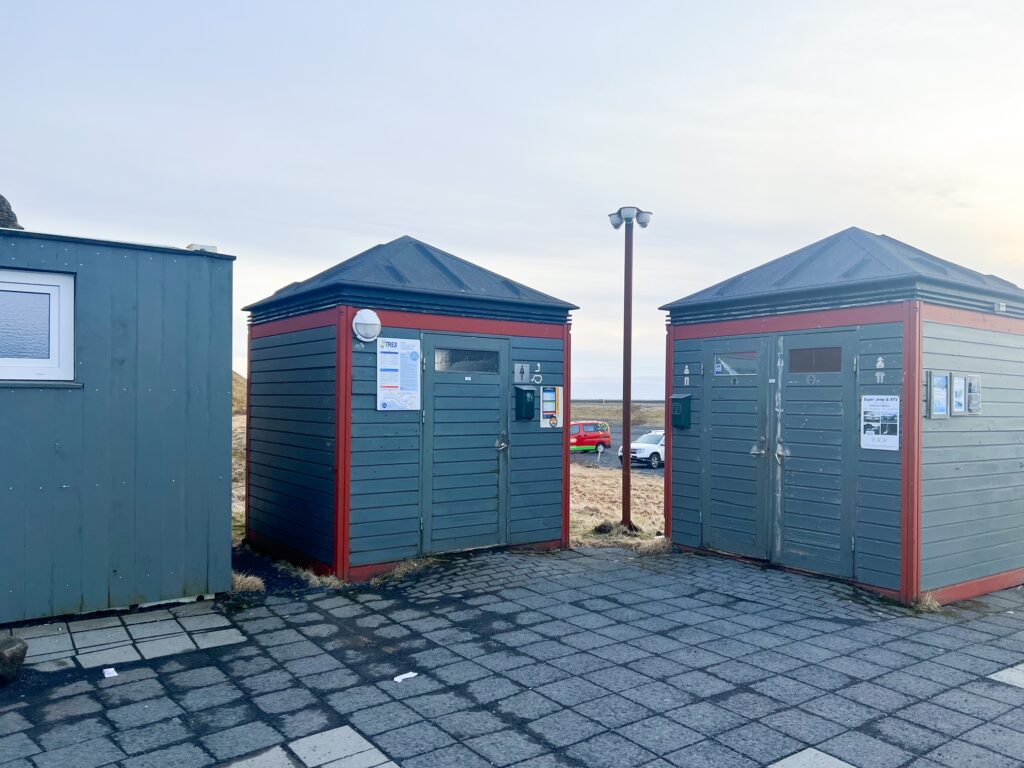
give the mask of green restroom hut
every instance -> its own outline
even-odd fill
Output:
[[[425,554],[504,545],[563,546],[568,542],[568,462],[570,311],[577,308],[407,236],[373,248],[245,308],[251,313],[247,470],[247,539],[254,545],[323,572],[356,582],[393,567],[399,561]]]
[[[715,550],[850,580],[910,604],[931,593],[943,603],[1024,583],[1024,292],[1012,283],[947,262],[889,237],[851,228],[662,308],[669,313],[667,371],[670,461],[666,467],[666,522],[676,546]]]

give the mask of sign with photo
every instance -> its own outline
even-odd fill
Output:
[[[958,416],[967,414],[967,379],[966,375],[951,374],[951,415]]]
[[[950,375],[945,372],[928,372],[928,419],[943,419],[949,417],[949,391]]]
[[[889,395],[864,395],[861,399],[861,432],[860,446],[865,449],[898,451],[900,446],[900,397]]]

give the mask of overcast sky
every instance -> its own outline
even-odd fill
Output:
[[[238,308],[379,243],[406,233],[582,307],[573,320],[574,396],[615,398],[620,391],[622,234],[609,227],[605,214],[627,203],[654,211],[653,223],[636,237],[635,397],[652,398],[663,394],[664,319],[657,307],[852,225],[887,234],[942,257],[1024,284],[1024,51],[1024,4],[1017,2],[503,2],[235,2],[6,2],[3,7],[0,188],[28,230],[176,245],[204,242],[236,256],[233,367],[245,371],[245,316]]]

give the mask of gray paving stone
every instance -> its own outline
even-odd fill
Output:
[[[327,697],[327,703],[341,715],[347,715],[353,712],[375,706],[392,701],[390,697],[375,686],[366,685],[351,688],[331,695]]]
[[[652,714],[651,710],[638,703],[617,694],[613,694],[589,701],[576,706],[574,710],[580,714],[599,723],[607,728],[616,728],[646,718]]]
[[[566,752],[568,756],[574,758],[590,768],[630,768],[647,764],[655,760],[657,756],[633,742],[615,733],[606,732],[569,747]]]
[[[225,760],[272,746],[283,741],[283,737],[275,730],[264,722],[254,722],[231,728],[211,734],[202,738],[202,744],[220,760]]]
[[[487,704],[494,701],[511,696],[524,690],[521,686],[504,677],[492,676],[473,681],[466,686],[466,693],[480,704]]]
[[[63,747],[40,754],[35,755],[31,758],[39,768],[95,768],[113,763],[125,757],[124,753],[107,738],[96,738],[90,740]]]
[[[564,747],[595,735],[604,731],[604,727],[572,710],[562,710],[529,723],[526,728],[536,737],[557,748]]]
[[[107,707],[114,707],[137,702],[166,695],[166,690],[159,680],[153,679],[145,679],[134,682],[106,689],[100,691],[98,695]]]
[[[868,682],[864,682],[839,690],[837,694],[884,712],[891,713],[896,711],[915,702],[914,698],[882,686]]]
[[[235,760],[225,764],[225,768],[300,768],[298,761],[287,753],[282,747],[276,746],[252,756]]]
[[[442,730],[424,721],[421,721],[382,733],[375,738],[377,746],[397,761],[403,761],[408,758],[454,744],[454,740]],[[504,731],[481,738],[497,740]],[[470,739],[465,745],[475,749]]]
[[[699,671],[691,671],[668,679],[667,683],[689,693],[702,698],[713,696],[732,690],[735,686],[705,672]]]
[[[948,768],[1019,768],[1020,762],[967,742],[959,740],[952,740],[932,751],[926,756],[931,760]]]
[[[920,702],[899,711],[898,716],[904,719],[950,736],[957,736],[970,729],[976,727],[983,722],[979,719],[938,706],[929,702]]]
[[[717,740],[734,750],[761,762],[769,762],[777,760],[802,748],[802,744],[788,736],[759,723],[751,723],[732,730],[724,732],[716,736]]]
[[[371,736],[422,720],[421,715],[402,702],[389,701],[391,702],[359,710],[350,716],[349,720],[360,732]]]
[[[267,714],[279,714],[294,711],[315,704],[316,699],[311,692],[304,688],[291,688],[254,697],[252,703]]]
[[[759,719],[784,708],[783,704],[776,700],[751,691],[737,691],[717,700],[718,705],[749,719]]]
[[[36,740],[44,750],[53,750],[108,735],[112,730],[105,721],[97,717],[90,717],[83,719],[59,724],[45,730],[36,733]]]
[[[403,768],[455,768],[488,768],[489,763],[463,745],[456,744],[403,761]]]
[[[0,715],[0,737],[6,736],[21,731],[26,730],[32,727],[32,723],[16,711],[12,711],[5,714]]]
[[[619,728],[617,732],[655,754],[663,755],[702,740],[703,735],[663,716],[656,716]]]
[[[173,655],[193,650],[197,647],[187,635],[172,635],[166,637],[137,642],[135,646],[143,658],[150,659]]]
[[[214,759],[197,745],[188,743],[174,746],[150,752],[130,758],[121,764],[126,768],[202,768],[214,764]]]
[[[169,720],[160,721],[147,726],[123,731],[115,734],[114,738],[122,750],[128,754],[137,754],[162,747],[191,738],[192,732],[177,717]]]
[[[527,720],[537,719],[560,709],[560,705],[542,695],[536,691],[530,690],[501,700],[497,704],[498,711]]]
[[[538,693],[565,706],[573,706],[608,694],[608,690],[581,678],[570,678],[547,684],[536,689]]]
[[[803,743],[814,745],[836,736],[845,731],[845,726],[799,709],[791,709],[780,712],[774,713],[763,718],[762,723]]]
[[[821,695],[821,689],[785,676],[778,675],[753,684],[749,687],[754,691],[791,705],[798,704]]]
[[[28,736],[21,732],[0,738],[0,764],[37,754],[41,751],[39,747]]]
[[[871,720],[881,717],[883,713],[870,707],[860,704],[849,699],[832,694],[827,694],[816,699],[811,700],[800,705],[801,709],[834,721],[850,728],[856,728]]]
[[[546,663],[540,663],[520,667],[505,671],[505,676],[526,687],[538,687],[545,684],[564,679],[570,676],[567,672]]]
[[[41,720],[46,723],[57,722],[79,716],[91,714],[101,711],[103,706],[91,695],[81,695],[62,699],[44,706],[41,710]]]
[[[949,740],[948,736],[912,723],[897,717],[886,717],[872,723],[868,726],[869,735],[873,735],[889,743],[916,754],[923,753],[936,748]]]
[[[195,668],[168,676],[168,680],[171,685],[177,688],[184,689],[198,688],[228,681],[227,677],[216,667],[207,665]]]
[[[969,715],[985,720],[992,719],[1008,711],[1011,707],[1004,703],[982,696],[959,690],[952,690],[941,694],[931,699],[932,703]]]
[[[309,767],[320,766],[374,750],[374,746],[349,726],[344,726],[308,736],[292,742],[289,747],[300,759],[304,765]],[[361,762],[365,764],[367,760],[361,759],[350,763]],[[379,764],[382,760],[375,763],[371,759],[370,764]]]
[[[217,706],[221,706],[243,698],[243,693],[232,683],[226,682],[218,684],[190,690],[178,699],[181,706],[192,713]]]
[[[963,734],[961,739],[1000,753],[1004,755],[1018,760],[1024,757],[1024,733],[993,723],[986,723]]]
[[[107,710],[106,715],[121,730],[142,726],[160,720],[167,719],[184,715],[184,711],[180,707],[167,697],[162,697]]]
[[[896,768],[903,765],[914,756],[910,753],[893,745],[859,732],[850,731],[818,745],[818,749],[846,761],[861,768]]]
[[[667,755],[667,759],[674,765],[683,768],[754,768],[757,764],[748,758],[716,742],[705,740]]]
[[[128,626],[127,630],[132,639],[136,640],[145,639],[150,639],[156,637],[175,634],[180,634],[185,631],[181,624],[168,614],[169,619],[133,624]]]

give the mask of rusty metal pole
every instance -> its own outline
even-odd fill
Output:
[[[632,325],[633,231],[634,222],[630,219],[625,222],[624,309],[623,370],[623,400],[622,404],[623,420],[622,429],[623,433],[622,490],[622,526],[628,530],[634,529],[631,519],[631,359]]]

